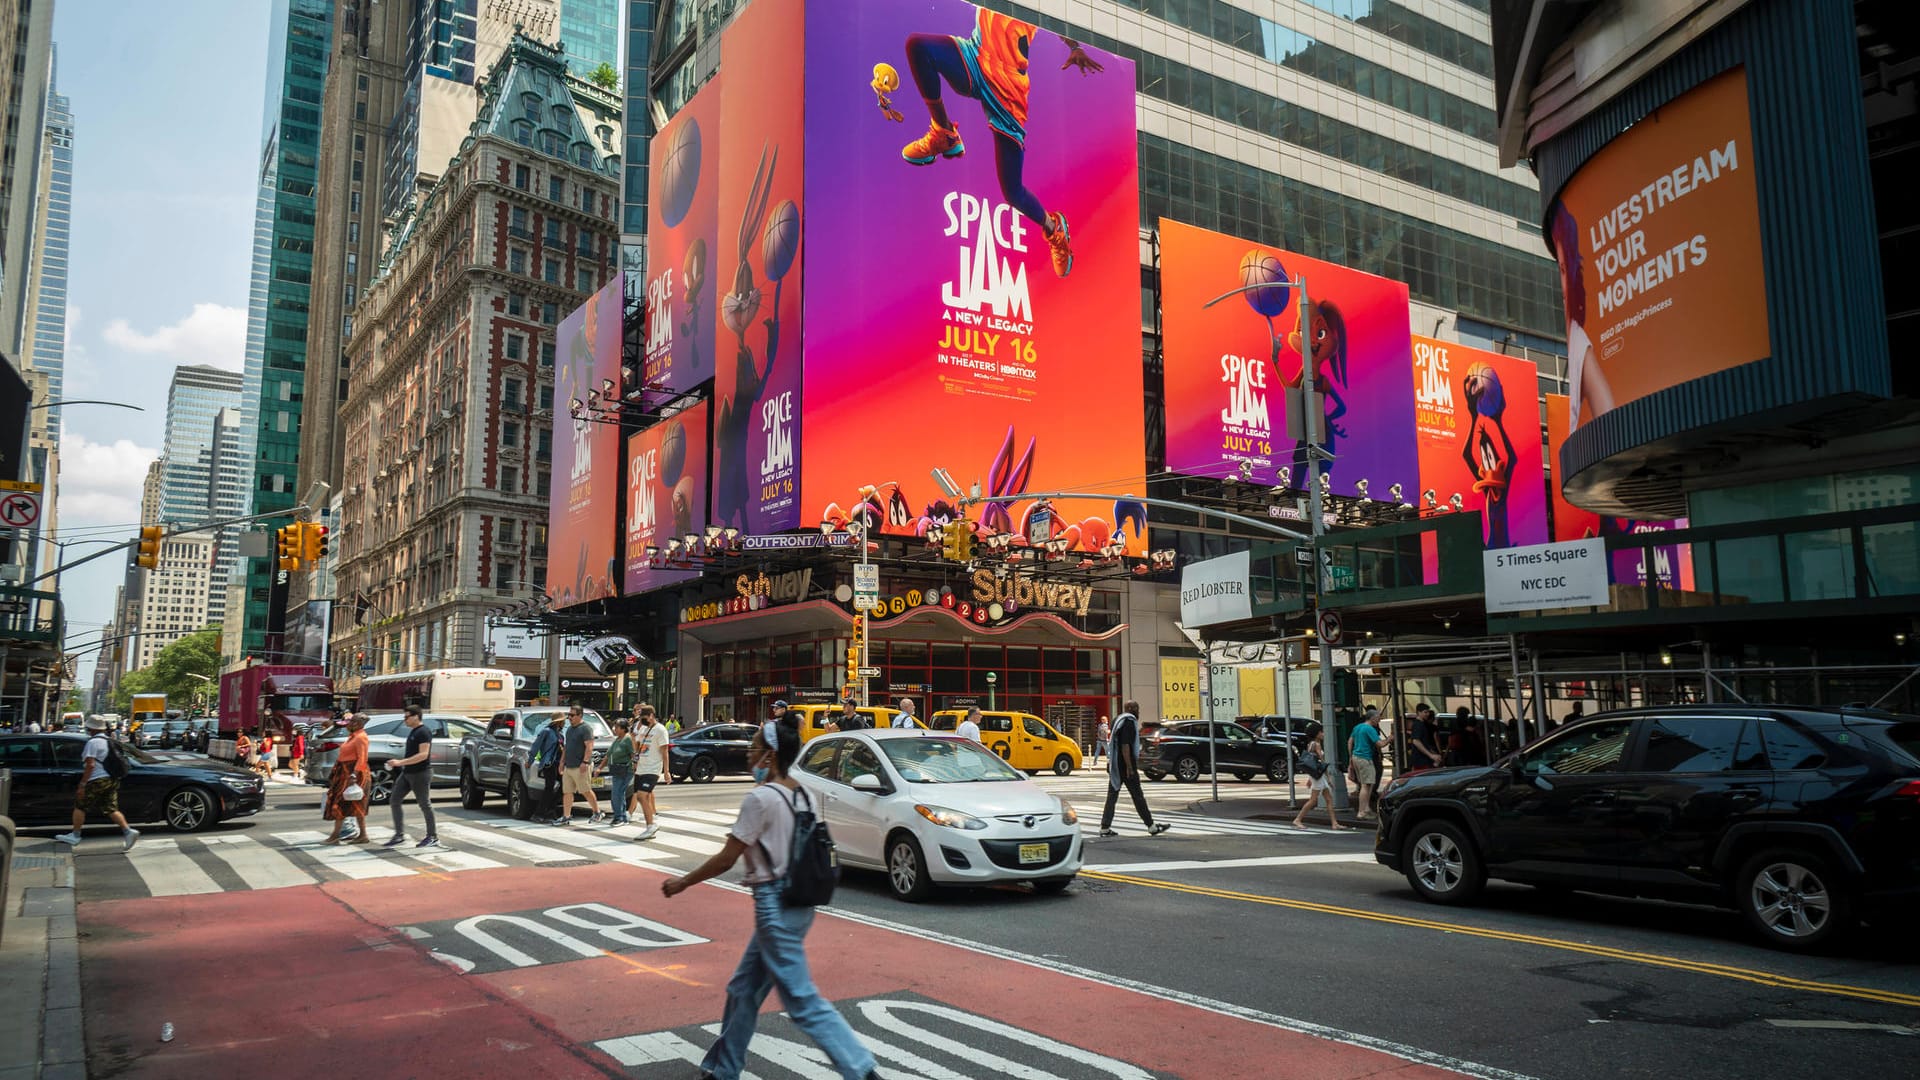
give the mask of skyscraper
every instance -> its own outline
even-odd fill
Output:
[[[0,4],[0,19],[8,27],[0,45],[11,45],[0,53],[0,156],[0,351],[17,359],[21,355],[30,320],[27,305],[29,267],[37,253],[34,228],[51,68],[53,0],[6,0]]]
[[[245,516],[249,484],[252,474],[250,463],[243,454],[241,415],[236,407],[219,409],[215,417],[210,442],[204,453],[210,521]],[[227,588],[237,555],[239,526],[229,526],[211,530],[215,540],[215,553],[209,588],[208,621],[218,622],[224,619],[227,602]]]
[[[63,397],[67,286],[73,180],[74,126],[68,98],[58,93],[54,73],[48,77],[35,233],[38,250],[29,269],[28,303],[32,324],[23,343],[24,362],[48,374],[49,396],[56,401]]]
[[[162,462],[161,520],[177,525],[195,523],[213,518],[210,469],[218,417],[223,411],[239,409],[244,382],[242,374],[204,365],[187,365],[176,369],[169,387]]]
[[[253,474],[250,484],[253,513],[290,508],[296,500],[300,423],[306,392],[307,332],[312,276],[316,172],[320,130],[319,112],[333,31],[334,5],[326,0],[275,0],[269,35],[261,168],[263,205],[270,177],[273,214],[257,212],[256,227],[270,229],[271,242],[263,247],[256,234],[254,281],[265,283],[264,292],[250,302],[249,349],[259,348],[258,361],[249,356],[247,396],[256,406],[251,419]],[[270,621],[283,613],[271,611],[273,572],[270,560],[257,558],[248,562],[243,642],[227,644],[229,654],[264,649]]]
[[[570,73],[586,78],[602,64],[619,71],[619,53],[620,8],[623,0],[561,0],[559,39],[564,46]]]
[[[656,0],[626,0],[628,36],[623,90],[625,101],[621,238],[623,267],[630,272],[643,268],[648,188],[649,141],[655,127],[648,96],[654,91],[650,77],[653,59]]]

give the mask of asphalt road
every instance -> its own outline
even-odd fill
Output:
[[[1206,785],[1148,784],[1150,802],[1175,830],[1151,839],[1123,812],[1123,837],[1089,840],[1088,869],[1064,895],[1043,898],[1021,889],[966,889],[914,906],[893,899],[880,875],[851,873],[810,939],[822,987],[879,1026],[861,1033],[881,1040],[889,1010],[962,1008],[1012,1018],[1061,1043],[1127,1048],[1115,1057],[1156,1076],[1378,1075],[1394,1057],[1442,1074],[1583,1079],[1593,1076],[1912,1075],[1920,1055],[1920,945],[1909,935],[1866,932],[1829,955],[1793,956],[1754,945],[1732,913],[1493,884],[1475,908],[1429,906],[1370,857],[1372,834],[1292,830],[1276,791],[1265,783],[1222,785],[1235,814],[1216,818],[1201,804]],[[289,1002],[328,1002],[328,962],[303,969],[298,928],[311,923],[313,952],[406,949],[377,935],[402,926],[431,949],[470,913],[522,911],[582,897],[663,922],[741,902],[716,888],[700,905],[659,901],[659,876],[694,867],[715,847],[746,785],[728,781],[662,789],[662,838],[637,844],[630,829],[509,827],[497,799],[481,812],[462,811],[450,791],[435,802],[449,851],[434,857],[317,848],[319,789],[276,784],[266,814],[187,839],[154,828],[130,858],[104,831],[81,846],[76,872],[94,1075],[174,1075],[167,1063],[230,1071],[246,1063],[240,1044],[154,1045],[143,1001],[169,987],[140,987],[141,973],[176,970],[144,927],[222,925],[240,957],[278,923],[270,985]],[[625,956],[553,958],[554,971],[580,969],[550,1001],[526,972],[464,973],[499,985],[496,996],[435,1009],[515,1007],[541,1019],[515,1046],[564,1048],[557,1074],[652,1076],[647,1055],[704,1043],[745,924],[737,911],[703,929],[714,955],[691,949],[682,965],[650,966]],[[598,973],[637,974],[636,963],[663,987],[655,1027],[594,1009]],[[232,976],[173,989],[183,1005],[244,1008],[252,989]],[[1086,773],[1040,781],[1077,804],[1089,829],[1096,823],[1105,779]],[[1127,1075],[1079,1063],[1047,1075]],[[386,808],[375,808],[375,842],[388,836]],[[1063,979],[1038,1006],[1018,998]],[[432,995],[454,993],[444,977],[424,984]],[[490,1076],[486,1057],[462,1066]],[[761,1061],[758,1076],[788,1075]],[[379,1002],[359,981],[354,996]]]

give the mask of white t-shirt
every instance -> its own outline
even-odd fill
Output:
[[[972,740],[977,743],[981,741],[981,736],[979,726],[971,720],[963,720],[958,726],[956,733],[959,737]]]
[[[776,783],[768,783],[756,787],[744,798],[731,834],[746,846],[744,884],[753,885],[777,881],[785,875],[794,829],[793,805],[804,805],[807,796]]]
[[[896,729],[912,729],[917,726],[913,715],[909,713],[902,712],[895,717],[892,723],[892,727]]]
[[[109,754],[108,739],[103,735],[95,734],[88,739],[83,750],[83,774],[88,782],[109,777],[106,767],[106,760]],[[88,772],[86,763],[90,760],[98,763]]]
[[[649,727],[643,726],[634,743],[635,750],[634,771],[635,775],[649,775],[658,776],[665,773],[665,754],[670,739],[665,725],[656,722]]]

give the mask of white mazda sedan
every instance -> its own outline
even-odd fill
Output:
[[[1029,882],[1040,892],[1059,892],[1071,882],[1083,863],[1083,844],[1075,810],[977,743],[965,739],[910,730],[857,730],[818,737],[803,746],[794,774],[828,824],[842,864],[885,871],[894,894],[911,902],[925,899],[936,886]]]

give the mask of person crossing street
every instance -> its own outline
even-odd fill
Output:
[[[561,770],[562,788],[561,826],[572,825],[572,809],[576,795],[584,795],[590,808],[589,825],[604,819],[594,791],[591,772],[592,762],[593,732],[585,723],[583,707],[577,704],[570,707],[564,734],[564,753]]]
[[[405,710],[404,722],[408,733],[402,757],[389,760],[386,767],[394,773],[390,789],[389,801],[394,825],[394,836],[384,845],[392,849],[406,842],[404,805],[409,792],[415,798],[425,823],[426,834],[415,847],[429,848],[438,846],[435,819],[431,801],[430,783],[431,732],[425,727],[421,707],[409,704]]]
[[[1138,762],[1141,746],[1138,718],[1139,704],[1130,700],[1124,703],[1123,710],[1113,723],[1108,761],[1109,787],[1101,820],[1100,835],[1104,838],[1118,835],[1112,828],[1118,797],[1123,786],[1130,792],[1133,804],[1143,824],[1147,826],[1150,835],[1158,835],[1169,830],[1170,825],[1154,822],[1140,785]]]
[[[547,725],[537,733],[529,752],[529,764],[544,784],[536,806],[535,819],[548,824],[559,824],[558,813],[562,743],[561,732],[565,722],[563,717],[555,715]]]
[[[141,833],[129,825],[118,804],[120,781],[109,766],[109,758],[118,758],[118,751],[110,746],[104,721],[96,717],[86,722],[89,737],[83,749],[81,778],[76,788],[76,800],[73,812],[71,832],[56,835],[55,839],[71,846],[78,846],[89,812],[105,814],[119,826],[123,835],[123,850],[132,850]],[[124,772],[124,763],[119,768]]]
[[[652,706],[642,705],[639,710],[640,727],[635,740],[634,770],[637,799],[644,821],[644,829],[635,839],[649,839],[657,834],[655,794],[655,784],[670,784],[671,776],[668,766],[669,736],[666,726],[658,721]]]

